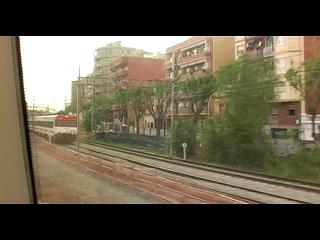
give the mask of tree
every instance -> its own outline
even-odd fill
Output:
[[[187,155],[189,156],[193,155],[196,148],[196,129],[194,126],[194,120],[192,119],[178,119],[175,124],[174,127],[172,137],[172,142],[173,150],[179,157],[183,157],[183,152],[182,143],[187,143]]]
[[[288,70],[286,74],[286,78],[291,86],[295,89],[299,91],[301,95],[306,101],[307,112],[311,114],[312,130],[312,137],[315,137],[315,121],[318,110],[319,112],[320,98],[320,58],[315,58],[304,63],[297,68],[292,67]]]
[[[264,133],[263,129],[268,120],[272,105],[270,103],[276,98],[275,87],[278,83],[278,79],[271,63],[261,58],[250,58],[243,56],[236,61],[222,67],[215,75],[220,94],[224,94],[225,109],[221,114],[214,119],[206,121],[203,133],[205,154],[208,159],[224,163],[230,165],[235,165],[255,168],[261,166],[271,153],[271,148],[268,136]]]
[[[96,94],[93,106],[94,122],[97,124],[101,123],[106,121],[106,115],[108,110],[111,109],[113,102],[113,100],[112,99],[107,97],[107,96]]]
[[[96,127],[95,125],[105,121],[106,119],[106,113],[111,107],[113,102],[112,99],[105,97],[107,96],[99,95],[95,95],[94,102],[92,98],[91,102],[81,103],[81,110],[83,117],[83,127],[84,127],[86,131],[91,131],[92,125],[93,127],[92,120],[92,113],[93,115],[94,124],[94,128]]]
[[[114,97],[114,103],[116,104],[119,111],[118,110],[118,115],[120,122],[120,132],[122,132],[122,126],[124,123],[125,119],[129,118],[128,117],[128,110],[127,110],[129,98],[128,97],[128,90],[125,88],[121,88],[115,92]]]
[[[146,104],[148,112],[152,115],[153,119],[154,119],[157,136],[160,136],[160,131],[165,115],[169,108],[171,100],[171,84],[168,82],[156,82],[154,86],[154,88],[149,88],[148,90]]]
[[[180,84],[179,88],[187,99],[189,104],[188,107],[190,114],[192,114],[194,119],[195,123],[197,123],[201,113],[205,108],[208,104],[208,101],[211,95],[213,94],[214,90],[215,80],[213,75],[209,75],[211,76],[207,76],[195,78],[194,77],[185,81]]]
[[[76,113],[76,107],[70,103],[71,104],[66,104],[66,105],[64,110],[65,114],[74,113]]]
[[[91,103],[87,102],[83,103],[81,103],[80,110],[81,108],[82,118],[83,118],[81,126],[86,130],[84,131],[91,131],[91,125],[92,127],[91,118],[92,110]]]
[[[128,89],[128,96],[129,104],[132,108],[134,112],[137,130],[137,132],[135,133],[139,134],[139,121],[144,114],[145,114],[147,107],[146,101],[148,97],[148,91],[144,88],[131,88],[133,89]]]

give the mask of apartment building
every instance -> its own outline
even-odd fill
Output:
[[[80,81],[79,92],[79,99],[80,103],[87,103],[91,101],[94,92],[94,88],[92,84],[92,74],[88,74],[86,78],[82,78]],[[71,82],[71,105],[74,110],[76,108],[77,100],[77,88],[78,80],[76,80]]]
[[[190,39],[168,48],[166,52],[167,58],[164,64],[165,78],[170,80],[174,78],[177,81],[184,81],[192,77],[198,77],[210,74],[218,70],[223,65],[234,60],[234,37],[202,37],[199,36],[195,37],[191,37]],[[210,109],[205,109],[201,115],[214,114],[218,114],[223,106],[223,102],[218,100],[212,100],[210,103]],[[180,117],[184,116],[186,117],[190,116],[188,109],[188,101],[180,98],[176,112]],[[170,119],[171,113],[167,113],[168,120]]]
[[[145,55],[150,53],[140,49],[125,47],[121,45],[121,41],[118,42],[110,43],[103,47],[96,49],[94,53],[94,63],[93,76],[95,80],[95,83],[99,85],[95,89],[96,94],[102,93],[111,94],[109,87],[113,83],[109,77],[110,71],[109,65],[117,59],[122,57],[129,56],[143,57]]]
[[[109,70],[110,72],[109,77],[112,82],[111,90],[113,91],[117,88],[123,87],[130,88],[144,86],[154,83],[154,81],[159,81],[164,80],[164,75],[163,64],[164,60],[160,59],[139,57],[121,57],[109,64]]]
[[[261,56],[274,62],[276,72],[281,80],[285,82],[285,84],[276,88],[277,93],[276,106],[272,110],[268,125],[274,137],[279,132],[287,131],[289,129],[300,129],[300,139],[308,141],[312,141],[313,139],[311,132],[311,116],[308,110],[308,104],[301,95],[300,93],[290,86],[288,82],[285,81],[285,73],[292,67],[297,67],[306,61],[318,56],[320,56],[320,37],[306,36],[235,36],[235,58],[237,59],[240,55],[245,53],[250,56]],[[316,133],[319,133],[320,115],[316,119],[317,124]]]
[[[109,77],[112,82],[110,89],[113,93],[116,89],[123,88],[129,88],[146,87],[154,84],[158,81],[164,81],[164,74],[163,65],[164,61],[160,58],[131,57],[122,57],[110,63],[109,67],[110,73]],[[144,131],[144,129],[154,125],[154,120],[150,114],[146,113],[140,120],[139,125],[140,131]],[[128,116],[129,122],[127,124],[131,126],[135,125],[135,117],[132,109],[128,106]],[[117,109],[113,107],[113,110],[116,114]],[[117,118],[116,115],[115,113],[115,118]]]

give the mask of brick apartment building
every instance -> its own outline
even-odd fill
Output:
[[[99,84],[99,86],[95,87],[95,93],[100,94],[98,93],[103,93],[107,95],[112,94],[112,90],[108,87],[113,83],[109,77],[110,71],[109,65],[117,59],[123,57],[127,56],[142,57],[146,54],[152,54],[143,50],[134,48],[126,47],[122,46],[121,41],[117,42],[110,43],[103,47],[95,49],[94,56],[94,65],[93,74],[92,74],[95,79],[95,83]]]
[[[167,58],[164,64],[165,78],[171,80],[174,74],[176,81],[184,81],[192,77],[204,76],[212,73],[219,69],[223,65],[234,60],[234,37],[203,37],[197,36],[168,48],[166,52]],[[183,117],[191,116],[188,110],[188,102],[182,98],[178,104],[178,110],[176,110],[178,116]],[[209,114],[218,114],[223,106],[222,101],[216,100],[211,100],[210,105]],[[200,115],[208,115],[208,109],[205,109]],[[171,118],[171,113],[167,113],[167,118],[169,122]],[[172,70],[174,65],[174,71]]]
[[[109,64],[110,73],[109,77],[112,82],[110,88],[113,92],[120,88],[129,88],[146,87],[152,85],[157,81],[164,81],[164,73],[163,66],[164,60],[160,59],[139,57],[122,57]],[[152,116],[147,113],[139,120],[139,126],[141,132],[148,128],[153,128],[154,122]],[[135,117],[133,112],[129,106],[128,111],[128,125],[133,126],[135,123]],[[117,119],[117,108],[113,108],[115,119]]]
[[[292,67],[297,67],[306,61],[318,56],[320,56],[320,37],[314,36],[237,36],[235,39],[235,58],[237,59],[240,55],[245,53],[251,56],[261,56],[270,59],[270,61],[274,62],[276,71],[282,81],[286,82],[283,86],[279,86],[276,90],[278,95],[276,101],[276,106],[272,110],[268,125],[274,136],[279,132],[287,131],[289,129],[300,129],[301,133],[300,136],[302,140],[313,140],[311,133],[311,119],[310,112],[308,112],[308,105],[300,94],[294,89],[285,80],[284,74]],[[316,121],[317,125],[316,129],[316,133],[319,133],[320,115],[318,115]]]
[[[112,92],[116,88],[122,87],[133,88],[131,87],[147,86],[155,81],[159,81],[164,80],[164,75],[163,66],[164,60],[160,59],[147,58],[141,57],[121,57],[111,63],[109,67],[110,71],[110,75],[109,76],[112,82],[112,87],[111,85]]]

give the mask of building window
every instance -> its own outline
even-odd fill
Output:
[[[296,115],[295,110],[294,108],[289,108],[288,113],[289,116],[295,116]]]
[[[246,44],[246,48],[250,50],[253,50],[254,49],[255,41],[256,40],[248,40]]]
[[[273,48],[273,37],[272,36],[268,36],[267,38],[266,36],[266,47],[269,47]]]
[[[277,46],[280,46],[285,44],[286,42],[286,37],[284,36],[277,36],[276,39]]]
[[[237,47],[237,56],[239,56],[243,54],[244,52],[244,45],[240,45],[238,46]]]
[[[286,59],[278,59],[275,61],[276,65],[276,69],[282,69],[286,67]]]

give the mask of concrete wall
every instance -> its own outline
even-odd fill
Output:
[[[303,58],[304,54],[303,47],[303,37],[297,36],[285,36],[285,42],[282,46],[277,44],[277,38],[275,35],[274,40],[274,58],[276,65],[281,61],[282,63],[276,67],[276,73],[281,75],[282,80],[286,80],[283,75],[292,67],[296,68],[303,63]],[[286,83],[287,84],[277,89],[278,93],[278,101],[292,101],[301,100],[301,96],[300,93]]]
[[[21,130],[21,119],[22,121],[21,111],[19,112],[18,107],[22,108],[21,103],[17,97],[16,84],[18,74],[17,69],[16,54],[14,51],[14,38],[8,37],[0,37],[0,108],[1,112],[0,121],[0,203],[30,203],[31,199],[31,194],[28,187],[28,182],[30,185],[30,180],[28,176],[26,160],[25,135],[23,130]]]
[[[213,49],[212,53],[213,59],[213,71],[216,71],[223,65],[234,61],[235,55],[235,37],[213,37]]]

